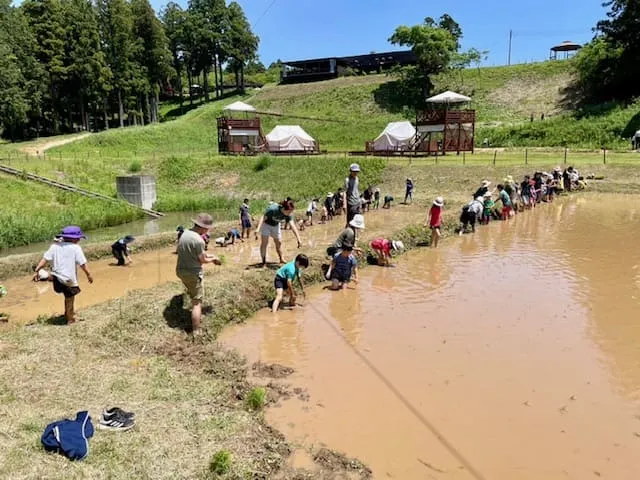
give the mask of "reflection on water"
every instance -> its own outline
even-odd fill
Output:
[[[309,390],[311,404],[292,400],[267,413],[268,418],[292,440],[311,446],[323,443],[361,459],[372,467],[376,478],[421,479],[427,478],[468,479],[474,477],[462,464],[468,462],[487,478],[519,480],[609,478],[623,480],[640,478],[640,421],[636,415],[640,398],[640,252],[632,241],[640,235],[637,197],[587,195],[541,206],[534,211],[446,242],[439,250],[422,249],[399,260],[396,269],[370,268],[363,271],[358,289],[332,293],[313,288],[305,309],[273,315],[262,311],[255,320],[227,331],[222,340],[239,348],[252,359],[282,363],[297,369],[290,381]],[[443,435],[445,442],[426,429],[355,353],[356,348]]]

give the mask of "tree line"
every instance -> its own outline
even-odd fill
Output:
[[[169,3],[157,17],[148,0],[26,0],[18,7],[12,5],[10,0],[0,0],[0,134],[12,140],[84,130],[96,130],[128,125],[142,125],[159,121],[159,101],[161,93],[179,96],[181,107],[183,102],[184,79],[191,85],[202,75],[204,100],[223,95],[224,75],[229,72],[235,77],[235,87],[243,89],[245,67],[256,61],[259,38],[253,33],[241,6],[235,1],[226,6],[225,0],[191,0],[185,10],[175,3]]]
[[[640,96],[640,42],[640,0],[608,0],[602,5],[609,8],[606,18],[598,22],[594,29],[594,38],[578,54],[575,59],[575,66],[577,74],[576,89],[585,103],[596,103],[604,101],[617,100],[626,101]]]

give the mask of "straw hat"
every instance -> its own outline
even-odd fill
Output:
[[[402,241],[392,241],[392,247],[394,251],[401,251],[405,249],[405,247]]]
[[[212,216],[206,213],[199,213],[195,219],[193,219],[193,223],[197,226],[206,229],[211,229],[213,226],[213,220]]]
[[[483,180],[481,183],[481,186],[484,187],[488,187],[490,186],[492,182],[487,180]]]
[[[443,197],[440,196],[436,198],[433,203],[435,206],[442,207],[444,203],[444,201]]]
[[[556,172],[561,172],[561,170],[562,170],[560,166],[555,166],[557,167],[554,167],[553,171]]]
[[[364,230],[365,229],[365,225],[364,216],[360,214],[356,214],[352,220],[350,221],[349,225],[355,228]]]

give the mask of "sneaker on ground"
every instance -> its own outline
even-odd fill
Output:
[[[117,431],[125,431],[129,430],[134,427],[135,423],[132,419],[117,414],[109,418],[104,418],[103,416],[97,426],[97,427],[101,429]]]
[[[107,409],[103,410],[102,414],[102,418],[109,419],[116,415],[118,415],[132,420],[135,419],[135,412],[127,412],[117,407]]]

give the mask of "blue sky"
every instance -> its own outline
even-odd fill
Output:
[[[507,64],[509,30],[513,29],[512,64],[547,59],[550,46],[565,40],[583,43],[593,38],[591,30],[597,21],[605,17],[606,11],[599,0],[453,0],[446,2],[418,0],[239,0],[260,39],[260,58],[266,65],[279,58],[283,60],[296,60],[309,58],[358,54],[397,49],[386,41],[398,24],[413,25],[421,22],[426,15],[436,18],[447,12],[460,23],[464,31],[463,47],[489,51],[488,65]],[[156,10],[168,2],[161,0],[151,0]],[[188,0],[178,0],[185,7]]]

